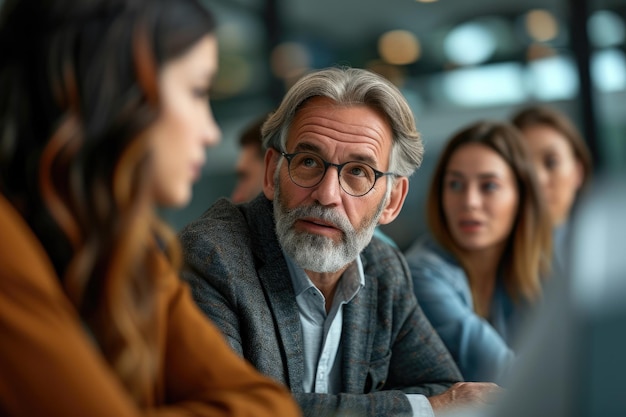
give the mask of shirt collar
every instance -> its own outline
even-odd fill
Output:
[[[365,280],[363,268],[361,260],[359,255],[343,273],[337,289],[337,297],[345,302],[349,302],[358,293],[361,288],[365,286]],[[292,284],[297,297],[311,287],[315,287],[303,268],[298,265],[283,251],[284,256],[289,270]]]

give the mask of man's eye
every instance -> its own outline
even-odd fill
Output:
[[[304,158],[301,163],[302,166],[309,167],[315,167],[318,165],[315,159],[313,158]]]
[[[350,175],[355,176],[365,176],[366,172],[366,170],[361,166],[354,166],[350,167]]]

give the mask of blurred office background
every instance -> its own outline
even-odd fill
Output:
[[[423,205],[432,169],[444,141],[461,126],[481,118],[504,119],[525,103],[541,102],[556,106],[570,115],[584,134],[592,150],[598,171],[618,174],[626,159],[626,0],[232,0],[204,0],[216,13],[219,23],[220,69],[212,94],[212,107],[223,132],[222,143],[210,150],[202,179],[195,186],[193,202],[186,209],[164,212],[165,217],[177,229],[198,216],[219,197],[230,195],[235,183],[234,166],[238,151],[237,137],[249,122],[275,107],[293,81],[309,70],[338,65],[367,68],[385,75],[399,87],[410,102],[426,147],[424,165],[411,178],[409,195],[400,217],[382,229],[404,249],[419,234],[426,230]]]

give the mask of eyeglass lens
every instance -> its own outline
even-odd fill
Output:
[[[293,182],[297,185],[307,188],[315,186],[321,182],[327,169],[328,163],[318,156],[311,153],[304,152],[293,154],[289,160],[289,173]],[[370,191],[376,180],[376,175],[373,168],[364,163],[356,161],[351,161],[339,166],[339,181],[342,188],[349,194],[357,196],[363,195]]]

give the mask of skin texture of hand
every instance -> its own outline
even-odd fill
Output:
[[[434,396],[428,398],[435,413],[448,409],[466,406],[475,406],[493,403],[502,389],[496,384],[488,382],[460,382],[455,384],[444,393]]]

